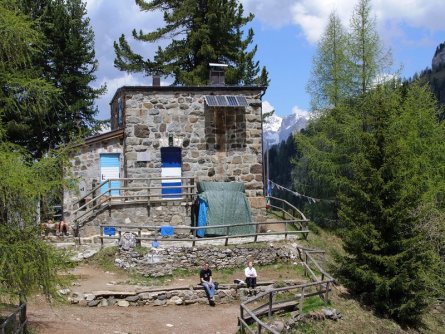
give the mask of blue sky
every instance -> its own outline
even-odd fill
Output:
[[[329,13],[335,9],[347,27],[355,1],[345,0],[242,0],[245,10],[255,13],[255,18],[251,25],[255,33],[254,43],[258,45],[257,59],[268,68],[271,84],[263,99],[265,109],[275,109],[278,116],[284,116],[296,111],[308,110],[310,99],[305,89],[311,70],[312,58],[316,50],[317,41],[324,29]],[[431,66],[431,60],[437,45],[445,41],[445,0],[373,0],[372,5],[379,33],[385,46],[393,51],[394,71],[401,69],[401,77],[409,77],[415,72]],[[114,55],[113,43],[124,32],[135,49],[146,57],[152,57],[157,46],[133,42],[131,32],[133,28],[149,31],[162,25],[162,15],[158,13],[142,13],[132,0],[86,0],[87,8],[96,39],[96,56],[99,62],[99,68],[96,73],[97,79],[94,85],[107,84],[108,92],[96,101],[100,111],[97,118],[104,119],[109,118],[109,102],[116,89],[124,85],[151,85],[151,78],[119,71],[113,67]],[[169,84],[167,79],[163,84]]]

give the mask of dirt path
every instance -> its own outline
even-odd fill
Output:
[[[127,333],[156,333],[182,334],[209,333],[232,334],[237,332],[237,318],[239,314],[239,303],[227,304],[220,304],[215,307],[198,304],[183,306],[170,305],[166,306],[143,306],[123,308],[116,305],[105,307],[84,307],[76,305],[67,304],[49,305],[43,297],[37,296],[28,302],[28,317],[31,328],[39,334],[59,333],[57,334],[100,333],[120,334]],[[142,286],[128,284],[129,276],[125,271],[109,272],[90,264],[81,264],[73,270],[76,280],[71,290],[75,292],[88,293],[97,290],[126,291],[135,291]],[[259,271],[260,280],[265,281],[280,279],[294,279],[296,274],[292,270],[276,272],[273,267]],[[165,283],[169,287],[182,287],[197,284],[198,277],[187,277],[185,278],[177,278]],[[229,282],[236,278],[243,278],[242,269],[225,278]],[[218,280],[217,270],[214,274],[216,280]]]
[[[42,296],[37,296],[28,302],[28,318],[32,329],[41,334],[57,333],[61,334],[96,333],[109,333],[113,334],[130,333],[171,333],[209,333],[232,334],[237,331],[237,317],[239,313],[239,303],[211,306],[205,305],[171,306],[143,306],[123,308],[116,306],[90,308],[76,305],[64,304],[50,305]],[[77,278],[71,290],[83,293],[97,290],[130,291],[136,290],[139,286],[133,285],[119,284],[129,279],[125,272],[108,272],[94,266],[83,264],[75,268],[72,272]],[[197,278],[178,278],[169,282],[168,287],[196,284]]]
[[[237,332],[237,317],[239,313],[239,305],[235,304],[218,305],[214,308],[206,305],[172,306],[161,307],[145,306],[122,308],[116,306],[91,308],[72,305],[62,305],[51,308],[46,302],[38,299],[29,304],[28,315],[31,326],[40,334],[48,334],[52,333],[67,334],[90,333],[119,334],[127,333],[180,334],[210,333],[231,334]]]

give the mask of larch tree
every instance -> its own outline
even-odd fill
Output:
[[[377,30],[375,17],[371,13],[371,0],[359,0],[355,7],[350,21],[349,44],[348,49],[350,63],[352,67],[351,72],[353,74],[352,81],[354,95],[358,95],[363,94],[376,85],[386,80],[389,73],[392,62],[391,52],[384,48]]]
[[[429,90],[416,84],[404,87],[396,79],[390,80],[385,76],[391,63],[389,53],[384,51],[375,28],[375,20],[371,19],[370,0],[359,0],[353,14],[346,52],[348,67],[349,90],[346,103],[332,104],[319,117],[312,120],[305,131],[295,136],[296,144],[300,152],[293,174],[297,188],[309,195],[323,199],[311,207],[312,217],[334,223],[328,225],[341,229],[346,255],[339,257],[338,277],[361,301],[372,306],[378,313],[392,318],[403,324],[416,326],[421,325],[422,318],[434,298],[444,294],[443,284],[444,268],[442,240],[443,226],[439,223],[445,208],[443,204],[445,151],[444,139],[445,131],[444,124],[437,121],[438,104]],[[319,88],[331,84],[331,78],[320,77]]]
[[[2,299],[10,302],[23,301],[33,292],[40,291],[48,296],[56,292],[56,286],[60,281],[57,275],[58,270],[66,266],[64,259],[55,249],[40,238],[40,230],[37,224],[37,204],[40,199],[63,185],[60,169],[63,163],[62,152],[51,154],[37,162],[26,149],[8,142],[5,135],[4,124],[0,122],[0,203],[0,293]],[[4,0],[0,2],[0,93],[0,117],[7,113],[22,113],[26,111],[29,115],[40,115],[50,106],[53,99],[58,97],[59,91],[49,82],[42,77],[39,69],[34,69],[33,60],[43,48],[45,38],[34,26],[34,22],[22,12],[15,1]]]
[[[152,43],[158,42],[162,39],[171,39],[170,44],[163,48],[159,46],[153,59],[145,58],[133,51],[126,38],[123,34],[114,45],[116,55],[115,62],[115,67],[122,71],[133,72],[142,72],[148,75],[174,76],[175,84],[192,85],[202,85],[207,84],[209,76],[209,63],[223,63],[229,65],[226,71],[226,84],[268,84],[267,72],[264,67],[260,77],[260,62],[253,60],[258,47],[250,47],[254,34],[252,29],[248,29],[244,36],[243,27],[253,19],[252,13],[244,17],[244,7],[235,0],[186,0],[182,1],[170,0],[135,0],[142,11],[154,11],[158,10],[163,12],[165,25],[151,32],[146,32],[133,30],[133,37],[138,41]]]
[[[327,26],[318,44],[317,52],[313,59],[312,72],[306,88],[311,97],[311,107],[313,111],[320,111],[338,106],[341,101],[346,99],[350,93],[351,73],[349,70],[349,61],[347,52],[348,40],[348,35],[340,19],[335,12],[330,14]]]

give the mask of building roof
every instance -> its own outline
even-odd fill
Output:
[[[110,103],[111,104],[115,99],[122,91],[133,92],[145,92],[149,93],[154,92],[206,92],[210,91],[221,92],[228,92],[226,91],[235,92],[247,91],[258,92],[264,91],[268,88],[264,86],[230,86],[224,85],[226,86],[123,86],[117,89]]]
[[[124,129],[121,128],[104,133],[99,134],[85,138],[84,142],[77,145],[76,146],[90,145],[95,143],[120,137],[123,138],[124,133]]]

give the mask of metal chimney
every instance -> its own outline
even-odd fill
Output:
[[[225,72],[225,68],[229,66],[226,64],[213,63],[209,63],[210,70],[209,73],[209,85],[212,86],[224,86],[225,84],[225,78],[224,76]]]

